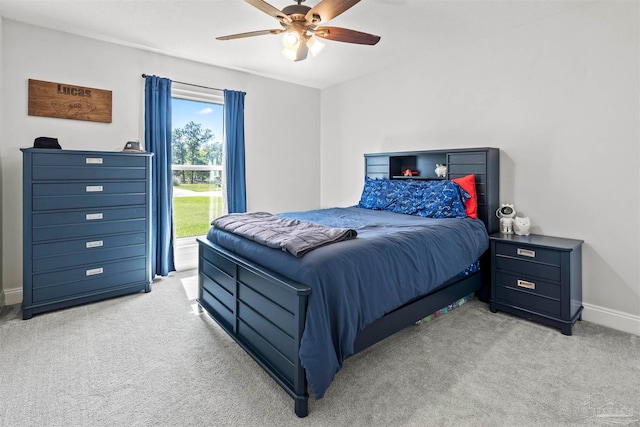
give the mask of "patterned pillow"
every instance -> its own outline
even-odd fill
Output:
[[[397,193],[396,182],[386,179],[372,179],[368,177],[365,177],[365,182],[361,198],[357,206],[357,207],[378,210],[385,210],[397,200]]]
[[[416,197],[419,191],[421,182],[417,181],[408,180],[406,181],[397,181],[396,188],[396,200],[386,209],[392,212],[413,215],[420,209],[424,207],[424,203],[421,201],[420,197]]]
[[[405,180],[371,179],[366,177],[362,195],[357,207],[378,210],[387,210],[392,212],[434,218],[466,218],[465,201],[471,196],[455,182],[447,180],[421,181]]]
[[[416,201],[416,211],[414,215],[432,218],[466,218],[466,214],[465,201],[471,197],[468,193],[457,184],[448,180],[442,180],[440,181],[433,181],[419,182],[420,185],[416,191],[415,197]]]

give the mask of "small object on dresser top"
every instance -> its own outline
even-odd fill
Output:
[[[516,235],[526,236],[529,235],[529,232],[531,224],[529,217],[520,217],[516,216],[513,221],[513,230]]]
[[[501,207],[496,210],[496,215],[500,220],[500,225],[499,229],[502,234],[514,234],[513,225],[513,218],[517,215],[513,204],[502,204]]]
[[[57,138],[47,137],[39,137],[35,138],[33,147],[36,148],[58,149],[62,149],[59,143]]]
[[[443,164],[436,164],[435,173],[437,177],[446,177],[447,171],[447,166]]]
[[[122,151],[125,152],[143,152],[140,147],[140,142],[138,141],[130,141],[125,144],[125,145]]]

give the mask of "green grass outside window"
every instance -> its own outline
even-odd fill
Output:
[[[173,202],[174,218],[176,234],[176,238],[204,235],[208,232],[212,220],[222,215],[222,195],[217,195],[207,196],[192,196],[174,197]],[[209,191],[215,191],[220,189],[206,184],[183,184],[176,188],[179,188],[198,192]]]

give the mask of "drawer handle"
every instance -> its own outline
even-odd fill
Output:
[[[103,219],[103,214],[101,213],[95,213],[93,214],[86,214],[86,220],[99,220]]]
[[[517,250],[517,254],[519,255],[535,258],[535,251],[533,250],[518,248]]]
[[[102,192],[103,190],[103,186],[86,186],[86,192]]]
[[[92,241],[86,242],[86,247],[87,249],[91,248],[102,247],[103,245],[103,241],[101,240],[97,241]]]
[[[103,159],[101,158],[85,158],[86,164],[103,164]]]
[[[518,287],[522,287],[528,289],[535,289],[535,284],[536,283],[518,279],[520,280],[517,280],[517,285]]]
[[[103,268],[96,268],[94,269],[86,270],[86,276],[89,276],[101,274],[103,273]]]

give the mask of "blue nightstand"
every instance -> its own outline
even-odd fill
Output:
[[[521,236],[496,233],[490,236],[490,245],[492,262],[491,277],[491,291],[490,308],[491,312],[503,311],[560,329],[564,335],[571,335],[573,323],[581,319],[582,305],[582,279],[581,254],[582,240],[578,240],[538,235]]]

